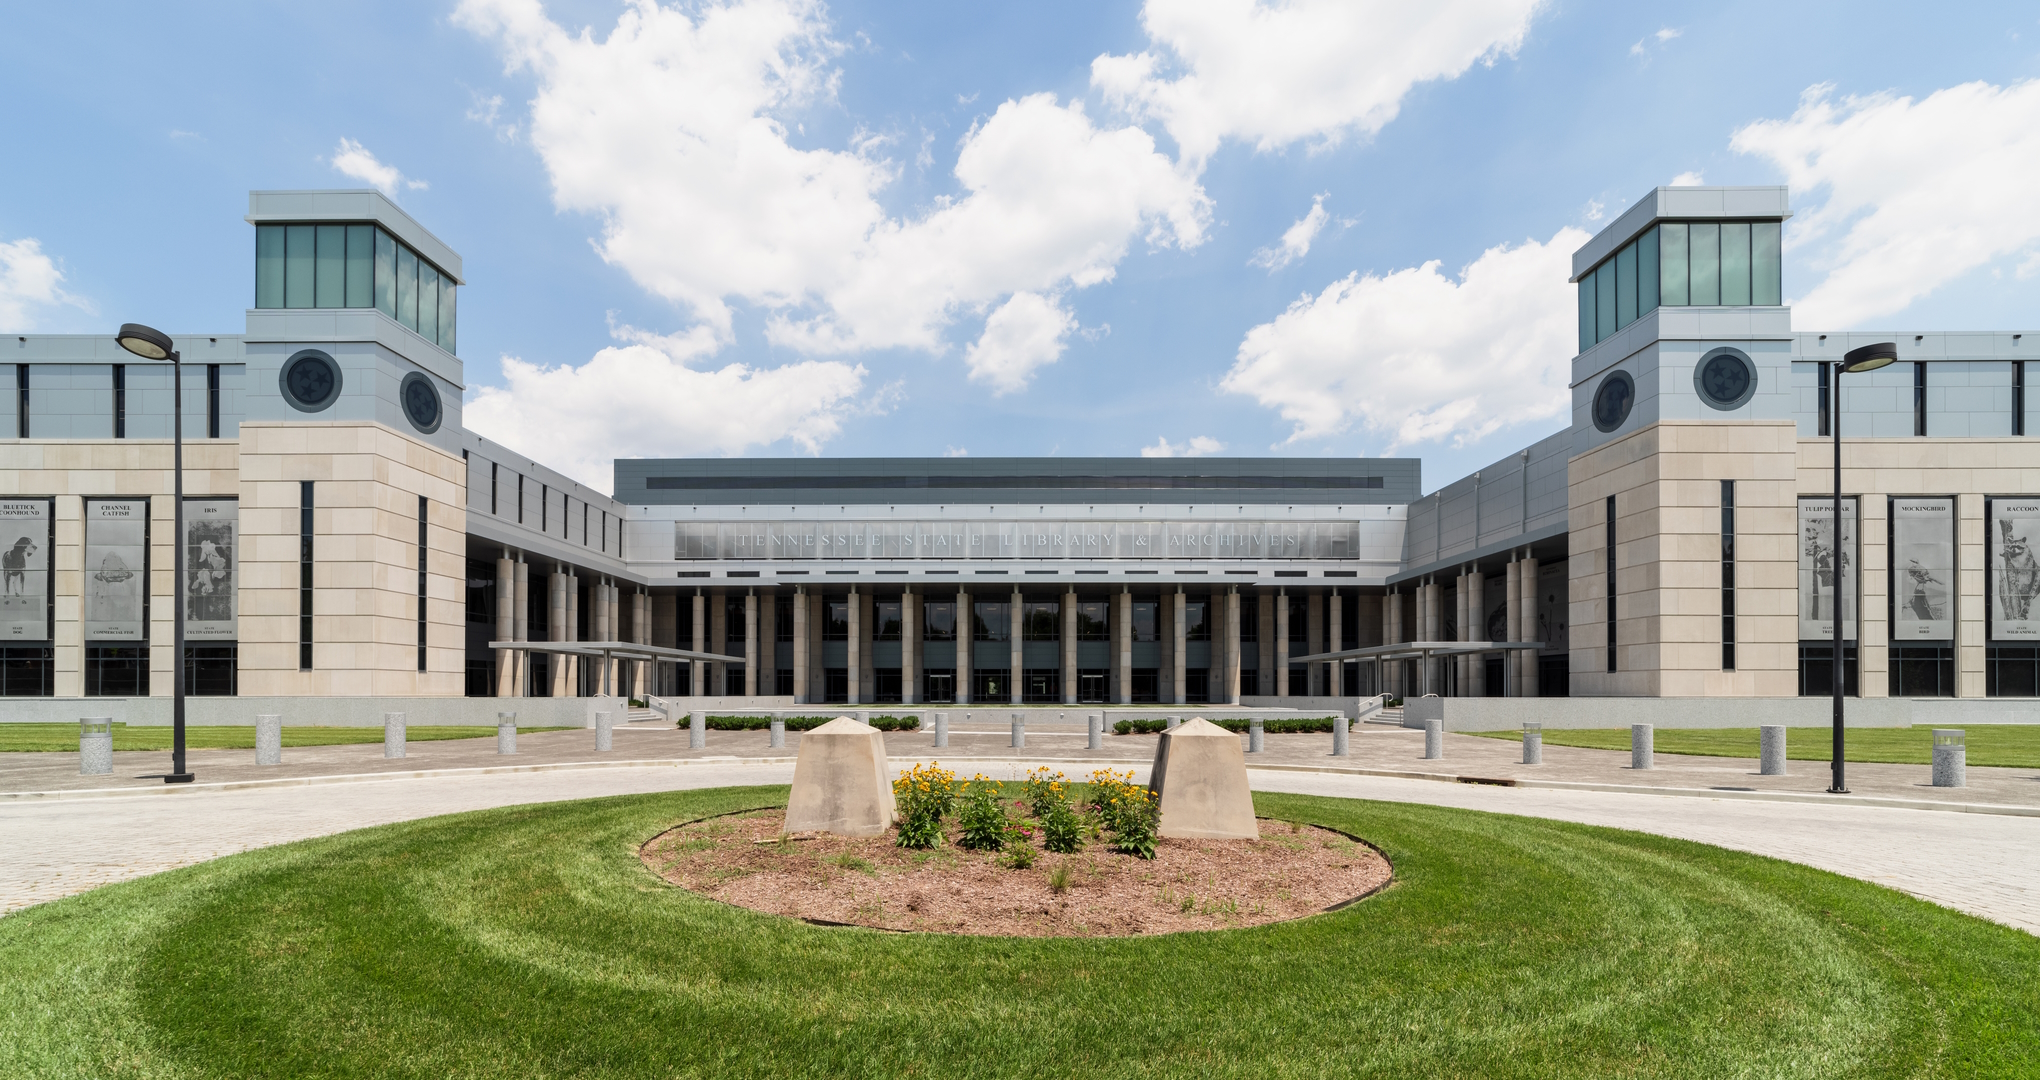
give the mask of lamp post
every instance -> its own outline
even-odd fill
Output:
[[[1833,453],[1833,497],[1831,523],[1831,557],[1833,580],[1831,611],[1833,632],[1832,717],[1832,780],[1828,793],[1846,794],[1844,751],[1844,702],[1845,684],[1843,598],[1844,562],[1841,547],[1842,487],[1840,375],[1867,372],[1892,364],[1897,359],[1897,345],[1889,341],[1853,349],[1832,366],[1830,413],[1830,430]]]
[[[163,777],[166,783],[189,783],[195,778],[186,765],[185,664],[185,628],[186,602],[182,442],[181,358],[169,336],[144,324],[123,324],[115,339],[126,350],[145,359],[170,362],[173,367],[173,666],[173,760],[171,772]]]

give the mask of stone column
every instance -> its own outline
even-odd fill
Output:
[[[1487,640],[1486,624],[1485,575],[1475,569],[1466,576],[1465,584],[1467,621],[1461,640],[1470,641]],[[1466,657],[1469,673],[1465,693],[1470,696],[1485,696],[1486,657],[1483,653]]]
[[[960,588],[956,598],[956,627],[955,642],[956,667],[954,702],[958,706],[971,704],[972,699],[973,676],[972,657],[974,615],[969,594]]]
[[[1400,643],[1402,639],[1401,632],[1402,613],[1401,606],[1401,595],[1397,589],[1391,588],[1384,592],[1382,608],[1382,641],[1383,645]],[[1382,693],[1399,694],[1401,687],[1401,661],[1378,661],[1377,666],[1381,675],[1376,691]]]
[[[1171,601],[1170,623],[1171,659],[1170,670],[1173,684],[1171,695],[1172,704],[1187,704],[1187,599],[1180,584]]]
[[[1277,696],[1286,697],[1291,694],[1289,666],[1289,641],[1291,613],[1285,589],[1279,589],[1275,601],[1275,690]]]
[[[861,704],[871,704],[875,702],[876,693],[875,660],[872,644],[876,635],[875,595],[868,592],[858,592],[854,606],[861,609],[862,637],[860,641],[861,659],[860,684],[862,691]]]
[[[567,611],[564,640],[570,642],[582,640],[579,630],[580,582],[576,574],[569,567],[566,591]],[[568,674],[568,686],[572,688],[573,696],[580,696],[582,658],[562,656],[556,660]]]
[[[1114,667],[1113,680],[1115,684],[1112,695],[1117,704],[1131,703],[1131,682],[1132,640],[1130,588],[1123,586],[1121,593],[1114,595],[1110,612],[1110,631],[1113,642]]]
[[[513,641],[529,641],[529,567],[520,552],[515,566],[513,595],[514,609]],[[513,696],[528,696],[530,689],[528,673],[530,669],[529,653],[519,650],[513,668]]]
[[[1172,631],[1173,622],[1171,612],[1174,595],[1165,591],[1158,594],[1156,603],[1155,624],[1159,658],[1156,669],[1157,699],[1159,703],[1171,704],[1175,703],[1175,637]]]
[[[1522,600],[1522,641],[1542,641],[1542,631],[1537,624],[1538,601],[1538,565],[1535,557],[1527,557],[1519,562],[1518,576]],[[1519,694],[1526,697],[1539,696],[1539,651],[1524,651],[1516,654],[1520,667]]]
[[[1072,586],[1062,597],[1060,614],[1061,664],[1060,678],[1062,689],[1062,700],[1065,705],[1075,705],[1078,699],[1077,674],[1077,594]]]
[[[794,700],[796,704],[805,704],[809,702],[810,657],[808,636],[809,628],[809,598],[802,586],[797,586],[793,601],[793,632]]]
[[[1017,586],[1010,596],[1009,612],[1010,698],[1011,703],[1017,705],[1023,702],[1024,633],[1023,598]]]
[[[1241,684],[1242,652],[1241,598],[1236,587],[1229,587],[1224,597],[1225,613],[1223,624],[1225,636],[1225,685],[1221,700],[1227,704],[1238,706],[1241,698]]]
[[[903,589],[901,600],[901,690],[902,704],[911,705],[919,703],[923,651],[922,646],[923,633],[921,627],[922,620],[921,599],[909,586]]]
[[[514,641],[515,625],[516,565],[509,557],[500,557],[496,563],[497,592],[494,631],[495,641]],[[496,697],[514,697],[515,652],[509,649],[502,649],[497,652],[496,683]]]
[[[754,589],[747,589],[745,600],[745,633],[744,642],[745,670],[743,686],[745,696],[752,697],[758,696],[760,645],[758,613],[758,598]]]
[[[1275,664],[1276,648],[1275,641],[1276,597],[1261,591],[1257,596],[1256,612],[1257,632],[1257,694],[1261,696],[1273,695],[1277,687],[1277,680]]]
[[[698,587],[692,599],[691,612],[691,649],[695,651],[706,651],[707,627],[706,598]],[[697,660],[690,663],[690,695],[699,697],[707,695],[707,676],[708,666],[706,662]]]
[[[1513,555],[1507,564],[1504,583],[1505,633],[1507,640],[1512,642],[1525,640],[1522,634],[1520,562]],[[1506,692],[1513,696],[1521,696],[1521,678],[1519,653],[1506,651],[1503,655],[1504,668],[1508,673]]]
[[[547,575],[548,640],[556,643],[567,641],[566,612],[567,608],[566,591],[567,576],[557,570]],[[550,665],[551,697],[569,697],[566,665],[560,662],[563,654],[552,654]]]
[[[848,685],[847,701],[850,705],[864,703],[862,678],[864,649],[863,612],[860,595],[852,584],[847,606],[848,636],[846,670]]]
[[[1327,600],[1327,651],[1338,652],[1346,647],[1343,641],[1343,603],[1345,599],[1333,587]],[[1331,696],[1344,696],[1344,681],[1342,677],[1345,665],[1341,660],[1324,664],[1326,674],[1327,694]]]
[[[806,684],[809,704],[827,702],[827,671],[825,659],[826,649],[823,636],[827,622],[826,597],[820,592],[808,595],[809,619],[808,653],[810,664],[810,681]]]
[[[1324,628],[1324,597],[1313,592],[1306,600],[1306,642],[1304,647],[1306,655],[1320,651],[1321,645],[1325,639]],[[1306,676],[1307,684],[1306,695],[1322,695],[1326,692],[1323,683],[1324,664],[1313,664],[1308,666]]]
[[[727,596],[717,595],[709,598],[708,609],[708,648],[703,650],[726,655],[727,643]],[[709,663],[707,674],[709,694],[713,696],[723,696],[727,690],[727,663],[718,661]]]

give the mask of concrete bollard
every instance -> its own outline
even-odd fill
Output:
[[[111,773],[113,764],[112,756],[111,717],[106,717],[80,718],[80,775],[103,775]]]
[[[949,712],[936,712],[934,716],[934,729],[933,746],[939,748],[947,748],[949,744]]]
[[[1966,787],[1966,732],[1961,729],[1932,729],[1932,787]]]
[[[1179,725],[1179,717],[1172,715],[1165,717],[1165,725],[1167,730],[1173,730]]]
[[[1022,713],[1012,713],[1011,718],[1011,737],[1010,746],[1017,748],[1024,748],[1026,744],[1025,739],[1025,721]]]
[[[706,712],[702,710],[695,710],[690,713],[689,744],[690,749],[705,749],[706,731]]]
[[[498,712],[497,731],[497,751],[499,755],[515,755],[517,751],[517,712]]]
[[[385,759],[400,759],[406,757],[406,714],[401,712],[384,712],[385,737],[384,742]]]
[[[1760,775],[1787,775],[1787,729],[1781,725],[1766,725],[1760,727]]]
[[[1654,743],[1653,726],[1649,724],[1631,724],[1632,742],[1632,770],[1654,770]]]
[[[256,728],[256,765],[261,766],[273,766],[282,764],[282,749],[281,740],[282,716],[277,714],[258,714]]]
[[[594,712],[595,728],[595,751],[600,752],[608,752],[612,750],[613,742],[613,723],[611,711],[598,711]]]
[[[1425,740],[1424,759],[1431,760],[1442,759],[1443,753],[1443,738],[1442,719],[1425,719]]]
[[[783,748],[785,744],[785,736],[786,730],[784,717],[775,715],[769,719],[769,748]]]
[[[1104,716],[1102,712],[1087,713],[1088,741],[1088,750],[1099,750],[1103,748]]]
[[[1524,722],[1522,730],[1522,764],[1541,765],[1542,737],[1541,722]]]
[[[1344,757],[1349,755],[1349,718],[1342,715],[1334,718],[1332,756]]]
[[[1250,717],[1249,722],[1248,742],[1247,753],[1261,753],[1264,748],[1264,727],[1262,717]]]

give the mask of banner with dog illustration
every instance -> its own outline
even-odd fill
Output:
[[[85,557],[83,582],[84,636],[89,641],[141,642],[147,639],[146,608],[148,516],[149,504],[147,498],[84,499]]]
[[[192,641],[231,641],[237,638],[238,536],[238,501],[231,499],[192,499],[185,501],[183,538],[185,566],[186,638]]]
[[[1955,500],[1947,497],[1929,498],[1899,497],[1890,499],[1892,627],[1891,642],[1895,645],[1923,641],[1952,641],[1954,637],[1955,529]]]
[[[51,639],[49,612],[52,503],[50,499],[9,499],[0,499],[0,641],[43,642]]]
[[[2034,540],[2040,537],[2040,499],[1992,499],[1989,508],[1987,569],[1988,573],[1989,636],[1993,641],[2040,642],[2040,598],[2040,559],[2034,554]]]
[[[1857,566],[1857,509],[1854,497],[1844,497],[1839,540],[1837,544],[1833,497],[1803,498],[1799,501],[1799,639],[1803,641],[1832,641],[1837,604],[1844,622],[1843,637],[1852,640],[1856,638]]]

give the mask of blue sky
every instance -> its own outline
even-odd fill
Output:
[[[468,0],[464,3],[11,5],[0,14],[1,66],[0,330],[103,333],[127,319],[193,332],[237,332],[253,287],[247,189],[389,185],[396,199],[466,258],[460,333],[472,427],[606,488],[612,455],[1140,454],[1421,455],[1432,488],[1561,427],[1573,313],[1563,266],[1578,241],[1657,183],[1793,183],[1785,286],[1800,328],[2036,329],[2039,280],[2040,17],[2030,5],[1620,4],[1478,0],[1427,5],[1210,2],[967,4],[756,1],[710,7]]]

